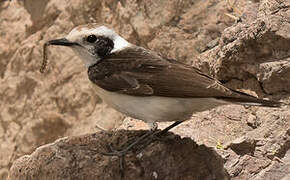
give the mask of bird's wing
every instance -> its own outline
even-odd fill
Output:
[[[155,53],[139,47],[137,48],[128,48],[117,53],[108,56],[95,65],[90,67],[88,71],[89,79],[98,86],[106,90],[134,96],[152,96],[175,97],[181,98],[206,97],[211,97],[233,101],[256,102],[258,99],[249,95],[232,90],[224,86],[217,80],[203,73],[196,68],[178,62],[174,60],[164,58]]]
[[[89,68],[88,74],[91,81],[102,88],[109,91],[113,91],[126,94],[138,96],[147,96],[152,95],[156,96],[177,97],[227,97],[232,95],[232,91],[225,87],[217,80],[203,73],[199,70],[195,68],[178,62],[174,60],[166,59],[152,52],[149,52],[142,48],[129,48],[127,49],[115,54],[110,55],[97,64]]]

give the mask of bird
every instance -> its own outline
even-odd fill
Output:
[[[45,43],[44,48],[44,57],[43,64],[40,71],[44,72],[47,62],[46,47],[52,45],[69,47],[80,57],[87,69],[88,78],[93,85],[95,91],[103,101],[116,110],[130,117],[142,120],[150,125],[152,131],[149,131],[134,142],[121,152],[126,152],[134,146],[152,134],[157,128],[156,122],[163,122],[170,121],[175,122],[160,132],[166,132],[191,117],[195,113],[212,109],[219,106],[230,104],[252,105],[256,106],[277,107],[281,106],[280,102],[262,99],[253,96],[227,87],[217,79],[203,72],[199,69],[171,58],[166,57],[154,51],[130,43],[114,31],[109,25],[90,23],[91,24],[80,25],[71,30],[71,32],[63,38],[50,40]]]

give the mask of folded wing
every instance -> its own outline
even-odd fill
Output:
[[[270,106],[277,106],[281,103],[271,101],[263,100],[257,98],[228,88],[224,86],[217,80],[203,73],[196,68],[178,62],[174,60],[165,58],[151,51],[149,51],[139,47],[134,47],[112,54],[108,56],[95,65],[90,67],[88,71],[89,79],[98,86],[106,90],[136,96],[158,96],[182,98],[207,97],[205,98],[211,97],[236,103]]]

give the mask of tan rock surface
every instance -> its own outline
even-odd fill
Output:
[[[53,142],[60,137],[85,134],[100,131],[96,126],[105,129],[113,129],[123,122],[124,116],[105,106],[91,88],[86,76],[86,71],[81,62],[68,48],[50,48],[48,71],[44,74],[38,73],[41,62],[42,45],[46,40],[61,37],[70,31],[74,26],[91,22],[102,22],[112,24],[120,34],[131,42],[157,51],[182,61],[196,65],[215,76],[231,87],[264,97],[289,102],[290,84],[290,44],[289,1],[277,0],[249,1],[200,0],[144,1],[131,0],[123,1],[105,0],[101,1],[85,0],[60,1],[54,0],[29,0],[19,1],[0,1],[0,140],[0,179],[6,179],[9,169],[14,161],[22,155],[31,154],[39,146]],[[224,168],[233,179],[248,179],[283,178],[289,173],[290,123],[290,108],[273,109],[233,105],[217,108],[211,111],[198,114],[188,121],[174,129],[173,132],[183,137],[189,137],[199,144],[204,144],[209,147],[220,147],[217,151],[224,160]],[[120,129],[139,129],[148,128],[142,122],[126,118]],[[51,145],[41,148],[31,155],[31,159],[55,146],[59,141]],[[18,168],[27,155],[14,163],[11,173],[16,177],[18,173],[12,170]],[[79,136],[79,143],[90,142],[94,145],[94,139],[86,140],[85,136]],[[242,18],[242,22],[237,23],[225,13]],[[150,151],[156,150],[158,155],[158,147],[167,151],[166,147],[158,143]],[[161,123],[159,127],[165,127],[168,123]],[[249,150],[239,149],[239,144]],[[144,162],[154,162],[154,158],[149,160]],[[108,158],[100,161],[108,163]],[[28,168],[37,164],[27,164]],[[217,157],[212,153],[209,157]],[[102,169],[109,164],[103,164]],[[161,157],[156,156],[156,161]],[[69,153],[66,157],[71,158]]]
[[[38,148],[32,155],[24,156],[17,160],[11,170],[10,179],[84,179],[88,180],[103,179],[120,179],[119,164],[119,158],[104,156],[98,153],[106,151],[105,147],[112,139],[115,143],[112,145],[118,146],[117,142],[121,142],[126,141],[128,137],[138,136],[145,132],[135,131],[126,131],[122,130],[112,134],[100,133],[61,139],[53,143]],[[228,175],[223,167],[223,159],[211,148],[202,145],[198,146],[195,142],[188,138],[181,139],[178,135],[169,134],[161,139],[163,141],[152,143],[144,152],[130,154],[126,159],[126,163],[125,179],[131,180],[140,179],[186,179],[190,180],[195,179],[229,179]]]

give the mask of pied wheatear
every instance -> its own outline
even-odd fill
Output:
[[[48,45],[57,45],[70,47],[83,61],[87,68],[89,80],[94,84],[95,91],[106,103],[118,111],[134,118],[142,120],[149,123],[168,121],[176,121],[172,125],[162,131],[164,133],[181,122],[190,118],[193,113],[208,110],[218,106],[233,103],[237,104],[252,105],[275,107],[280,106],[279,102],[270,101],[256,98],[252,96],[226,87],[216,79],[202,72],[198,69],[169,58],[167,58],[155,52],[132,44],[128,42],[113,30],[103,25],[91,24],[77,26],[65,38],[48,41],[45,45],[44,51]],[[46,64],[46,53],[44,53],[44,62],[40,72],[44,71]],[[128,150],[137,143],[134,143],[123,151],[124,152]],[[150,133],[141,137],[138,142],[147,137]]]

